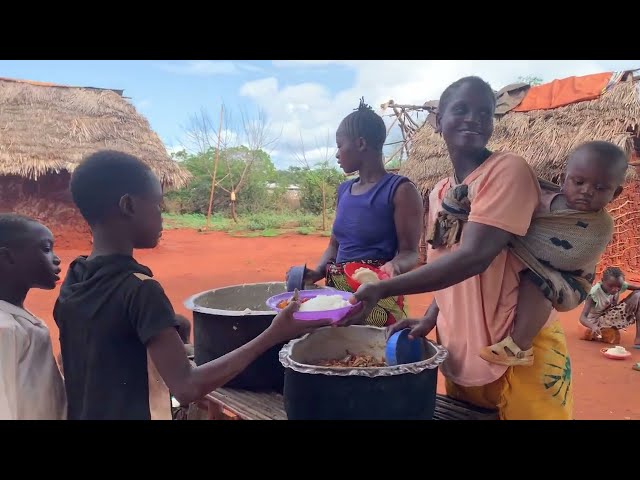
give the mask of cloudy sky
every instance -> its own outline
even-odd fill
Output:
[[[523,76],[536,76],[548,81],[575,75],[640,68],[640,60],[590,60],[512,61],[340,60],[232,61],[226,60],[168,61],[9,61],[0,61],[0,76],[51,82],[69,85],[124,89],[125,95],[149,121],[170,151],[193,146],[188,133],[192,116],[204,111],[210,116],[217,129],[221,103],[231,113],[228,140],[233,141],[235,134],[242,135],[241,112],[254,119],[262,109],[271,130],[267,140],[274,140],[268,147],[278,168],[299,164],[303,144],[308,159],[313,162],[332,154],[335,149],[334,134],[339,121],[357,106],[360,96],[376,109],[390,98],[399,103],[420,104],[427,100],[436,99],[448,84],[463,76],[480,75],[497,90]]]

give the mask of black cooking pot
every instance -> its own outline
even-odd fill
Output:
[[[280,282],[237,285],[210,290],[193,296],[185,302],[185,306],[193,311],[195,363],[200,365],[220,357],[238,348],[252,340],[266,330],[275,316],[275,312],[268,310],[265,303],[269,297],[286,291],[284,283]],[[284,379],[284,370],[278,359],[278,353],[283,344],[278,344],[260,356],[241,373],[226,384],[227,387],[251,390],[271,390],[282,391]]]
[[[267,309],[266,300],[270,297],[286,291],[285,283],[281,282],[235,285],[211,290],[194,295],[185,301],[185,306],[193,312],[195,363],[201,365],[224,355],[251,341],[267,329],[275,316],[275,312]],[[284,381],[284,369],[278,359],[278,353],[284,344],[282,343],[271,348],[255,360],[241,373],[226,384],[227,387],[251,390],[273,390],[282,392]]]
[[[280,352],[280,359],[285,368],[284,404],[288,420],[432,420],[435,408],[438,367],[447,356],[447,351],[441,346],[428,342],[426,358],[419,362],[389,367],[349,368],[316,366],[319,360],[344,358],[347,353],[372,355],[377,358],[383,358],[386,344],[385,329],[367,326],[352,326],[344,328],[326,328],[320,329],[302,338],[288,343]]]

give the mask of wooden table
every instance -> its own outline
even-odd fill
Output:
[[[209,394],[202,400],[196,404],[191,405],[186,416],[188,420],[287,420],[282,395],[274,392],[254,392],[236,389],[221,388]],[[434,420],[497,420],[497,415],[495,411],[478,408],[449,398],[443,395],[437,395],[435,409]]]

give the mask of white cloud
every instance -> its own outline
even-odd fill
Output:
[[[167,72],[184,75],[205,76],[227,75],[240,73],[241,71],[260,72],[261,68],[245,61],[238,62],[209,60],[194,60],[179,63],[171,62],[165,62],[156,64],[158,68]]]
[[[337,60],[275,60],[271,63],[277,67],[322,67],[332,65],[342,65],[346,66],[351,65],[359,61]]]
[[[168,154],[171,155],[179,152],[186,149],[184,147],[180,145],[176,145],[170,146],[165,143],[165,147],[167,151]]]
[[[244,70],[252,72],[260,72],[264,70],[260,67],[243,60],[244,61],[240,61],[237,63],[238,67]]]
[[[517,81],[518,77],[530,75],[540,77],[545,81],[571,76],[640,67],[640,61],[602,60],[561,60],[539,61],[520,60],[506,61],[451,60],[447,61],[351,60],[308,60],[290,61],[272,61],[276,73],[292,68],[313,72],[315,68],[337,66],[352,70],[355,75],[354,85],[335,94],[322,84],[308,82],[291,85],[282,85],[277,76],[273,76],[245,83],[239,90],[240,95],[251,98],[259,107],[265,110],[275,130],[283,132],[273,156],[279,167],[298,163],[293,152],[300,151],[301,136],[308,151],[313,150],[320,143],[324,148],[329,134],[329,147],[335,148],[334,137],[335,131],[341,119],[356,108],[360,97],[364,96],[366,102],[381,114],[380,104],[392,99],[398,103],[421,104],[428,100],[437,99],[447,85],[464,76],[477,75],[489,82],[495,90]]]
[[[143,112],[148,110],[152,105],[152,101],[148,99],[143,99],[135,102],[135,106],[137,110]]]
[[[296,152],[296,158],[299,164],[305,166],[312,166],[326,162],[335,162],[336,160],[335,156],[336,152],[335,146],[327,145],[309,149],[305,145],[305,151]]]
[[[164,142],[169,152],[176,152],[184,150],[190,153],[196,153],[209,148],[216,148],[218,144],[218,136],[217,131],[210,130],[205,134],[201,131],[195,133],[186,131],[178,138],[174,141]],[[242,144],[242,138],[236,131],[223,128],[220,137],[220,141],[221,149],[233,147]]]
[[[252,97],[263,97],[268,98],[269,95],[277,93],[278,87],[278,81],[274,76],[262,79],[245,83],[240,89],[240,95]]]

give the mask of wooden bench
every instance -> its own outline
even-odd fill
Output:
[[[185,417],[190,420],[287,420],[282,394],[271,392],[254,392],[236,389],[221,388],[209,394],[202,400],[196,404],[191,405]],[[495,411],[478,408],[447,397],[438,393],[436,401],[434,420],[496,420],[498,415]]]

